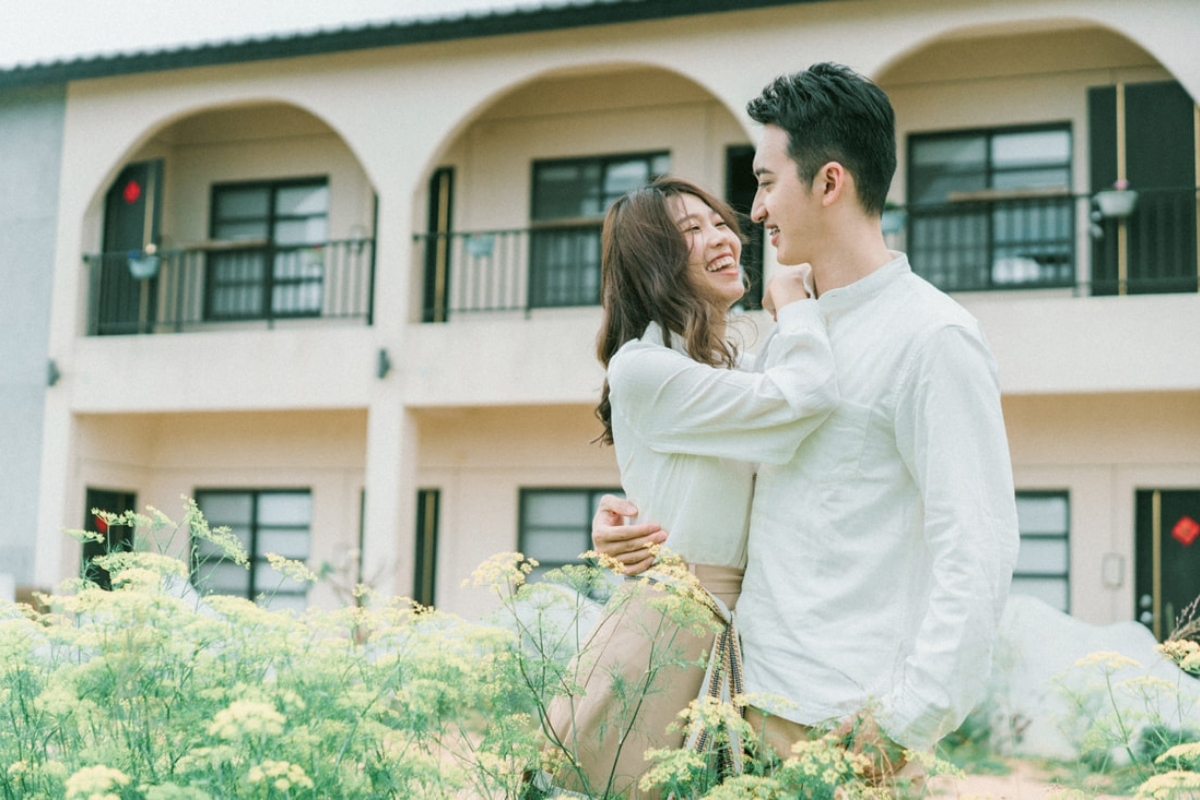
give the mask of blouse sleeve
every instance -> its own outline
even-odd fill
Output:
[[[789,304],[779,311],[778,332],[768,341],[763,371],[756,373],[710,367],[662,345],[637,340],[626,343],[610,361],[608,375],[612,410],[655,452],[711,456],[774,464],[786,463],[802,441],[830,415],[839,399],[833,358],[823,319],[814,299]]]

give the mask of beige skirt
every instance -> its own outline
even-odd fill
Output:
[[[660,793],[639,791],[637,781],[654,764],[643,757],[647,749],[679,749],[684,743],[684,720],[678,716],[698,695],[705,677],[707,656],[715,639],[711,631],[700,634],[688,626],[681,626],[654,604],[670,590],[655,582],[638,580],[625,582],[572,665],[572,675],[583,686],[583,693],[553,699],[547,712],[552,743],[546,751],[576,762],[555,769],[554,786],[601,797],[605,792],[640,799],[657,799]],[[688,565],[702,586],[733,611],[740,593],[742,569],[704,565]],[[710,614],[714,623],[724,624],[715,610]]]

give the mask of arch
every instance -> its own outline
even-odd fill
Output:
[[[84,208],[84,217],[88,219],[99,212],[106,193],[123,168],[151,146],[156,138],[183,124],[210,114],[279,107],[294,110],[318,123],[334,136],[347,150],[372,187],[376,185],[363,160],[350,140],[325,116],[304,104],[287,97],[260,95],[214,103],[196,104],[176,109],[160,117],[151,125],[142,128],[110,162],[103,173],[94,184]]]
[[[1154,28],[1153,22],[1144,30],[1134,28],[1135,22],[1127,15],[1119,20],[1113,20],[1087,9],[1068,16],[1015,16],[1010,19],[971,24],[956,24],[932,29],[925,37],[911,40],[884,58],[871,73],[872,78],[879,83],[886,83],[890,75],[899,67],[933,48],[953,41],[970,39],[979,40],[1084,31],[1103,32],[1125,40],[1143,52],[1188,89],[1193,98],[1200,98],[1200,76],[1194,75],[1186,69],[1187,64],[1181,63],[1176,52],[1165,47],[1162,35],[1150,35]],[[1195,35],[1200,35],[1200,25],[1196,25]]]
[[[615,76],[622,73],[635,72],[658,73],[671,76],[694,87],[712,101],[719,103],[726,112],[741,125],[748,139],[750,134],[745,125],[745,121],[736,108],[731,108],[727,100],[699,77],[685,73],[666,62],[648,59],[582,62],[546,68],[534,68],[515,80],[509,80],[501,85],[488,87],[469,108],[465,109],[452,126],[446,128],[437,147],[431,152],[419,171],[418,189],[428,179],[447,150],[472,126],[506,99],[545,82],[571,78]]]

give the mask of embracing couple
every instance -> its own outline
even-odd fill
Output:
[[[619,560],[630,575],[654,569],[656,544],[678,555],[713,599],[713,615],[740,635],[746,718],[767,748],[786,759],[793,745],[832,729],[874,760],[869,777],[884,782],[900,768],[906,751],[926,751],[960,723],[982,696],[1019,541],[1012,478],[995,362],[976,319],[912,271],[905,255],[887,249],[879,220],[896,165],[895,116],[887,96],[869,80],[840,65],[820,64],[770,83],[747,109],[763,127],[753,165],[759,184],[750,218],[765,227],[781,265],[764,289],[764,305],[777,323],[756,358],[742,358],[725,334],[728,312],[745,291],[738,263],[742,242],[735,213],[694,183],[664,177],[617,200],[606,216],[602,246],[604,318],[597,351],[608,372],[598,414],[616,453],[627,500],[606,496],[592,524],[595,548]],[[664,732],[700,690],[713,637],[677,632],[691,662],[638,705],[636,721],[614,736],[602,720],[617,683],[636,679],[654,645],[637,617],[655,612],[635,601],[591,635],[598,663],[589,665],[582,702],[552,706],[548,722],[558,740],[576,743],[574,783],[639,797],[647,747],[681,747],[684,734]]]

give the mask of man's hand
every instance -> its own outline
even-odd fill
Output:
[[[667,533],[654,523],[631,525],[624,524],[625,517],[637,516],[638,511],[634,504],[611,495],[603,495],[592,523],[592,537],[593,547],[597,552],[615,559],[622,564],[624,573],[628,575],[639,574],[653,565],[654,558],[649,549],[652,545],[660,545],[667,540]]]
[[[792,302],[810,298],[813,294],[812,266],[806,262],[795,266],[779,266],[766,284],[762,302],[763,308],[776,318],[778,309]]]
[[[892,780],[907,761],[904,748],[890,739],[880,728],[871,714],[865,711],[842,722],[833,732],[850,752],[862,754],[868,758],[869,762],[863,777],[874,786],[881,786]]]

